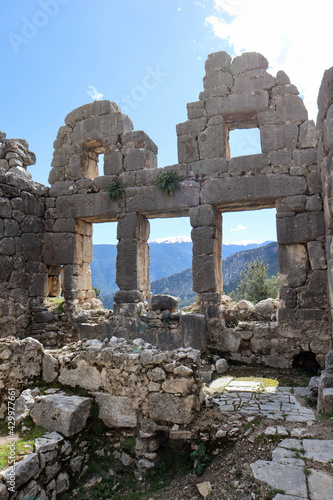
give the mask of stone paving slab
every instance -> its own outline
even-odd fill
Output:
[[[286,494],[277,494],[273,500],[333,500],[333,477],[328,472],[311,468],[307,474],[305,474],[305,459],[311,459],[323,463],[330,463],[333,459],[333,440],[323,440],[305,439],[301,440],[293,439],[284,439],[272,453],[272,462],[259,460],[252,464],[251,467],[255,478],[267,483],[273,488],[279,490],[283,490]]]
[[[314,421],[315,417],[314,412],[309,408],[303,407],[291,393],[282,392],[270,393],[230,392],[221,394],[212,398],[212,401],[218,405],[223,413],[228,412],[236,412],[254,415],[261,415],[276,420],[283,420],[295,422],[301,422]]]
[[[309,459],[313,459],[316,461],[321,462],[328,463],[333,461],[333,440],[324,440],[325,445],[323,447],[323,440],[307,439],[303,439],[303,446],[306,451],[305,457]],[[333,494],[331,499],[333,499]]]
[[[288,495],[292,495],[300,497],[304,499],[308,498],[307,494],[306,477],[303,469],[299,467],[294,467],[276,462],[270,462],[262,460],[258,460],[254,464],[250,464],[255,478],[268,483],[273,488],[283,490]]]
[[[308,484],[310,495],[311,500],[333,500],[333,478],[326,472],[313,469],[310,469],[310,474],[308,477]]]

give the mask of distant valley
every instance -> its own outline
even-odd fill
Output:
[[[151,288],[152,294],[165,293],[180,297],[182,305],[189,303],[195,298],[192,288],[192,242],[179,240],[175,242],[171,240],[149,243],[150,251],[150,268]],[[266,242],[261,244],[255,243],[250,243],[246,245],[223,245],[222,250],[223,262],[222,260],[223,272],[224,292],[228,293],[237,286],[241,271],[245,269],[245,262],[257,259],[265,261],[268,265],[268,272],[270,276],[278,273],[277,242]],[[101,297],[105,307],[112,308],[114,294],[118,288],[115,283],[116,261],[116,245],[93,245],[93,260],[91,264],[92,280],[92,285],[101,291]]]

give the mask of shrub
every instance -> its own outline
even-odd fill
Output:
[[[172,195],[175,190],[180,188],[179,187],[179,182],[180,180],[178,176],[177,172],[172,170],[173,171],[167,171],[159,173],[155,181],[154,185],[163,192],[168,195]]]
[[[124,197],[124,192],[125,194],[124,187],[118,178],[117,180],[110,184],[106,187],[106,190],[109,196],[112,201],[116,201]]]

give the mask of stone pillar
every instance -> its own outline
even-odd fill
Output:
[[[116,283],[120,289],[115,295],[114,312],[120,312],[120,305],[122,304],[121,310],[122,314],[128,313],[130,315],[142,312],[144,308],[143,305],[150,292],[149,265],[149,249],[148,242],[150,227],[148,219],[144,216],[136,212],[132,212],[123,216],[118,220],[117,233],[118,242],[117,249],[116,278]],[[133,304],[126,308],[124,304]]]

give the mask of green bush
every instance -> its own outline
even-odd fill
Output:
[[[117,179],[117,180],[110,184],[106,187],[106,190],[109,196],[112,201],[116,201],[124,197],[125,192],[124,187],[121,183],[119,179]]]
[[[255,261],[245,263],[246,270],[241,272],[241,278],[235,294],[234,293],[232,299],[242,300],[244,299],[256,303],[269,297],[276,298],[278,294],[279,286],[279,277],[277,276],[268,277],[267,270],[269,266],[257,258]]]
[[[168,171],[162,172],[158,175],[155,181],[154,185],[163,192],[168,195],[172,195],[175,190],[179,189],[179,182],[180,180],[178,176],[177,172],[172,170],[173,171]]]

